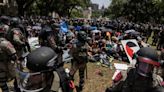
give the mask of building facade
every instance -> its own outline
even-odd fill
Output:
[[[91,19],[92,13],[92,9],[93,8],[89,7],[88,8],[83,10],[83,14],[84,18]]]

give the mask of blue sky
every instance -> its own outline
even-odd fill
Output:
[[[108,6],[109,6],[112,0],[91,0],[93,4],[94,3],[99,4],[99,8],[100,8],[104,5],[106,9]]]

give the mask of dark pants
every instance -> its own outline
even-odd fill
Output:
[[[6,72],[4,71],[0,71],[0,87],[2,90],[2,92],[9,92],[9,89],[7,85],[7,79]]]
[[[80,76],[79,86],[82,86],[83,88],[84,84],[84,75],[87,63],[86,62],[86,61],[81,62],[75,61],[73,59],[70,72],[70,74],[73,78],[74,76],[74,75],[78,69],[79,71],[79,78]]]

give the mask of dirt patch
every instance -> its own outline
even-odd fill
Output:
[[[88,75],[88,79],[85,80],[85,84],[84,87],[83,92],[104,92],[107,87],[111,86],[112,82],[112,79],[111,81],[114,71],[115,71],[114,68],[112,69],[106,67],[100,66],[102,65],[97,65],[97,63],[88,63],[87,65]],[[78,71],[75,75],[75,85],[78,85],[79,80]],[[66,64],[65,67],[70,68],[70,64]],[[117,62],[116,60],[115,62]]]

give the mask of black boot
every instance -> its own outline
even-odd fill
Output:
[[[84,84],[84,79],[80,79],[79,86],[79,91],[81,92],[83,90]]]

